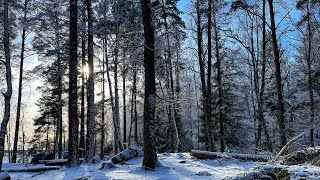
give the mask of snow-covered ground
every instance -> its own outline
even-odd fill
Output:
[[[162,166],[153,171],[146,171],[141,167],[142,161],[141,157],[132,159],[121,165],[119,163],[116,168],[107,169],[103,170],[99,170],[101,164],[91,165],[82,165],[76,168],[62,168],[58,170],[47,171],[43,173],[28,173],[24,172],[14,173],[9,173],[12,179],[22,179],[57,180],[64,179],[68,180],[79,179],[83,180],[86,179],[133,179],[160,179],[164,180],[171,179],[222,179],[235,176],[252,171],[259,166],[270,166],[263,163],[237,160],[233,159],[198,160],[191,157],[186,153],[178,153],[176,154],[167,153],[157,155]],[[287,167],[292,178],[297,179],[304,177],[310,179],[320,179],[320,168],[309,165],[302,166],[293,166]],[[18,168],[24,165],[21,165],[4,164],[4,169]]]

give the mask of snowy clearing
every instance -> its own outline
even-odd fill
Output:
[[[225,179],[229,179],[236,176],[253,171],[258,167],[271,167],[265,163],[248,161],[244,161],[233,159],[225,160],[227,159],[202,160],[194,159],[187,153],[176,153],[178,154],[167,153],[163,154],[159,154],[158,157],[162,165],[154,171],[145,171],[141,166],[143,158],[141,157],[132,159],[122,164],[119,164],[114,168],[103,170],[99,170],[101,163],[94,165],[82,165],[76,168],[62,168],[59,170],[55,170],[37,173],[17,172],[19,173],[13,172],[9,173],[12,179],[37,179],[41,180],[48,179],[53,180],[68,179],[149,179]],[[279,166],[288,169],[292,179],[298,179],[302,177],[310,179],[320,179],[320,168],[312,165],[305,165],[303,166]],[[23,168],[23,165],[4,164],[4,169]],[[37,165],[38,168],[43,165]]]

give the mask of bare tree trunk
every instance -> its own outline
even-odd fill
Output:
[[[212,128],[211,117],[212,116],[211,111],[211,104],[212,92],[211,88],[212,84],[211,85],[212,71],[212,29],[212,15],[214,4],[213,0],[208,0],[208,33],[207,31],[208,39],[208,62],[207,80],[207,95],[206,102],[208,118],[209,128],[210,129]],[[213,138],[212,138],[209,143],[210,146],[210,151],[214,151],[214,145],[210,145],[211,144],[213,144]],[[209,135],[211,138],[212,134],[211,129],[210,132],[211,134]]]
[[[114,67],[114,88],[115,92],[114,105],[114,112],[116,123],[116,125],[118,129],[118,146],[120,151],[123,151],[123,146],[121,138],[120,127],[120,113],[119,100],[118,83],[118,38],[117,40],[118,36],[116,33],[116,43],[115,50]]]
[[[282,86],[281,72],[280,55],[277,40],[276,28],[275,23],[274,11],[273,6],[273,0],[268,0],[270,13],[271,26],[272,38],[272,42],[274,54],[275,71],[276,85],[277,99],[278,105],[277,110],[278,108],[278,120],[280,136],[280,145],[283,146],[286,144],[286,137],[285,126],[284,107],[283,101]]]
[[[314,147],[315,146],[314,139],[314,125],[315,127],[314,120],[314,109],[315,111],[314,103],[313,86],[312,69],[311,64],[312,66],[311,55],[311,51],[312,45],[311,47],[312,39],[311,25],[310,18],[310,4],[308,0],[307,5],[307,19],[308,37],[308,52],[307,56],[308,74],[308,80],[309,96],[310,114],[310,127],[311,125],[310,132],[310,145]]]
[[[134,131],[135,129],[134,134],[134,139],[137,144],[138,140],[138,123],[137,106],[137,84],[136,86],[137,80],[137,67],[135,63],[134,67],[134,71],[133,84],[133,95],[134,111],[134,120],[135,126]]]
[[[85,75],[84,71],[86,64],[85,60],[86,52],[85,54],[86,48],[86,42],[84,37],[82,37],[81,42],[81,68],[82,66],[81,80],[82,84],[81,85],[81,109],[80,120],[81,118],[80,127],[80,141],[79,148],[85,149],[86,145],[85,144],[85,96]],[[85,19],[84,17],[83,19]]]
[[[219,34],[217,26],[216,13],[214,10],[213,15],[213,25],[214,31],[215,51],[216,59],[217,75],[218,95],[219,101],[218,99],[219,117],[219,122],[220,146],[220,151],[223,152],[224,152],[225,148],[224,135],[224,119],[225,119],[223,111],[223,101],[222,82],[222,74],[221,61],[219,45]],[[212,5],[212,7],[215,11],[215,3],[213,0]]]
[[[100,150],[100,155],[101,159],[104,158],[104,152],[105,136],[105,55],[103,55],[103,59],[102,66],[103,66],[102,73],[102,112],[101,133]],[[103,47],[105,47],[105,42],[103,39]]]
[[[62,128],[63,130],[62,123],[62,81],[62,72],[61,57],[60,42],[59,17],[57,16],[55,20],[55,26],[56,42],[57,52],[58,70],[58,99],[59,103],[58,107],[58,111],[57,130],[57,136],[56,134],[57,141],[58,145],[57,143],[58,149],[57,147],[58,158],[61,159],[62,143]],[[57,9],[57,13],[60,9],[60,3],[58,0]]]
[[[46,135],[46,143],[45,150],[48,151],[49,147],[49,124],[47,124]]]
[[[77,89],[77,76],[78,72],[77,65],[77,47],[78,43],[77,38],[77,23],[78,19],[77,16],[78,12],[77,7],[77,0],[70,0],[70,24],[69,28],[70,32],[69,35],[70,43],[69,66],[69,105],[68,109],[69,121],[69,136],[68,153],[69,151],[68,162],[69,166],[74,167],[79,165],[78,144],[78,135],[79,137],[78,130],[79,126],[78,113],[77,96],[78,98]]]
[[[205,64],[203,54],[203,50],[202,39],[203,31],[201,25],[201,17],[200,0],[197,0],[196,6],[197,12],[197,40],[198,52],[198,56],[200,71],[201,86],[203,101],[204,124],[205,128],[205,133],[207,149],[211,151],[214,151],[214,146],[212,130],[211,125],[211,119],[209,106],[208,97],[208,93],[206,85],[205,74]]]
[[[87,125],[87,130],[86,157],[86,161],[89,161],[95,154],[94,147],[95,149],[95,138],[94,140],[96,124],[95,119],[95,114],[94,93],[94,66],[93,59],[94,55],[93,44],[93,14],[91,0],[86,0],[87,4],[88,24],[88,65],[89,69],[88,88],[88,96]]]
[[[119,128],[117,121],[116,123],[115,109],[114,98],[113,93],[111,80],[110,75],[109,63],[108,58],[107,45],[107,41],[105,38],[105,43],[106,43],[104,51],[106,60],[106,65],[107,77],[109,88],[109,92],[111,101],[112,117],[114,128],[114,138],[115,150],[116,152],[120,150],[121,149],[120,147],[122,144],[120,140],[120,126]]]
[[[12,86],[11,73],[10,44],[10,35],[9,30],[10,32],[9,17],[8,11],[9,5],[9,0],[4,0],[3,16],[4,36],[4,41],[3,39],[5,54],[5,62],[2,62],[5,64],[6,72],[6,80],[7,88],[6,92],[2,92],[3,95],[5,100],[5,108],[4,115],[3,119],[1,123],[0,138],[0,172],[1,172],[4,153],[5,143],[5,137],[7,129],[7,126],[10,119],[10,102],[12,94]]]
[[[20,121],[21,105],[22,87],[23,70],[24,60],[25,43],[26,35],[26,26],[27,14],[27,10],[28,0],[25,0],[24,3],[24,14],[23,21],[22,34],[21,36],[22,40],[21,44],[20,63],[20,67],[19,82],[18,89],[19,87],[18,94],[18,101],[17,108],[16,123],[15,128],[14,145],[13,149],[12,162],[15,163],[16,163],[17,155],[18,137],[19,135]]]
[[[126,81],[127,67],[125,63],[126,57],[125,52],[124,54],[123,71],[122,77],[123,77],[122,81],[123,91],[122,98],[123,96],[123,144],[126,146],[123,148],[126,148],[127,138],[127,116],[126,112],[127,114],[126,99]]]
[[[167,53],[165,54],[168,54],[167,60],[168,65],[167,72],[169,80],[167,82],[167,88],[169,92],[169,98],[168,113],[170,125],[170,130],[172,141],[172,152],[176,153],[178,150],[179,144],[180,144],[178,128],[177,127],[176,116],[176,112],[174,109],[175,100],[174,89],[173,77],[172,56],[170,44],[169,29],[167,19],[167,15],[164,9],[166,8],[163,0],[162,1],[162,5],[164,17],[163,16],[165,29],[167,48]]]
[[[24,165],[25,161],[25,132],[23,129],[23,133],[22,144],[23,142],[22,147],[22,162]]]
[[[156,96],[155,71],[155,63],[154,46],[155,42],[154,37],[154,31],[152,23],[151,8],[150,0],[141,0],[142,14],[143,18],[144,34],[145,41],[144,52],[145,77],[145,87],[144,110],[144,154],[143,165],[147,168],[154,169],[157,164],[157,155],[155,143],[156,143],[155,130],[155,118]]]
[[[259,97],[260,98],[261,110],[259,115],[261,119],[262,123],[263,130],[266,137],[267,145],[268,150],[271,152],[273,151],[272,143],[269,135],[267,126],[266,121],[264,117],[264,98],[265,82],[266,66],[266,62],[267,58],[266,57],[266,13],[265,7],[266,5],[266,0],[263,0],[263,16],[262,14],[263,20],[263,31],[262,54],[262,62],[261,81],[261,87]]]
[[[182,138],[181,134],[182,134],[181,124],[180,109],[180,90],[181,92],[180,85],[180,68],[179,61],[180,57],[179,56],[180,44],[177,50],[176,59],[177,57],[176,62],[177,64],[175,70],[176,75],[175,79],[176,83],[175,94],[174,111],[174,116],[176,121],[178,134],[180,139]],[[173,84],[173,81],[172,82]],[[191,111],[190,112],[191,114]]]
[[[137,73],[137,69],[136,63],[134,63],[133,68],[133,84],[131,96],[131,122],[129,132],[129,146],[131,145],[131,141],[132,133],[133,125],[134,127],[134,139],[137,143],[138,139],[137,126],[137,110],[136,93]]]

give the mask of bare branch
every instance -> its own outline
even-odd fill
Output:
[[[6,65],[6,62],[4,60],[0,60],[0,63],[4,63],[2,64]]]

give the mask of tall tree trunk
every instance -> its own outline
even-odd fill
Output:
[[[270,152],[274,151],[273,150],[272,145],[268,131],[268,130],[265,118],[264,117],[264,97],[265,83],[266,65],[267,58],[266,57],[266,10],[265,8],[266,4],[266,0],[263,0],[263,16],[262,14],[263,20],[263,30],[262,54],[262,61],[261,80],[261,87],[259,96],[261,107],[261,111],[259,112],[259,116],[261,119],[263,129],[266,139],[267,147]]]
[[[62,99],[62,68],[60,44],[60,28],[59,17],[57,16],[55,20],[55,27],[56,41],[57,53],[58,71],[58,105],[58,110],[57,129],[57,136],[56,136],[58,144],[57,143],[58,149],[57,147],[58,158],[61,159],[62,143],[62,128],[63,130],[62,123],[62,104],[63,106]],[[58,0],[57,9],[56,13],[57,12],[60,10],[60,3]]]
[[[122,144],[120,140],[120,126],[119,128],[117,121],[116,123],[115,109],[114,98],[113,93],[111,80],[110,76],[110,72],[108,56],[107,47],[107,40],[105,36],[105,47],[104,51],[106,60],[106,65],[107,77],[109,89],[109,93],[111,101],[112,117],[114,129],[114,138],[115,150],[116,152],[122,148],[120,147]]]
[[[134,102],[134,120],[135,126],[134,131],[135,129],[134,134],[134,139],[137,144],[138,142],[138,122],[137,101],[137,84],[136,86],[137,80],[137,66],[135,63],[135,67],[133,81],[134,85],[133,86]]]
[[[127,114],[126,114],[127,112],[126,107],[127,109],[126,104],[126,76],[127,72],[126,74],[127,69],[126,64],[126,55],[124,52],[123,69],[122,79],[123,93],[122,95],[123,99],[123,144],[126,146],[123,148],[126,148],[127,138]]]
[[[118,140],[118,147],[120,151],[123,151],[124,148],[123,147],[121,135],[120,130],[120,109],[119,100],[118,83],[118,47],[118,36],[116,33],[116,44],[115,49],[114,66],[114,89],[115,93],[114,104],[114,112],[116,123],[117,128],[119,129],[118,131],[119,135]]]
[[[162,1],[162,6],[164,17],[164,22],[166,38],[167,48],[167,60],[168,65],[167,72],[169,80],[167,82],[168,87],[167,88],[169,92],[169,98],[168,113],[170,125],[170,129],[172,141],[172,152],[176,153],[178,151],[179,143],[179,134],[177,126],[176,117],[176,111],[174,110],[175,106],[174,107],[175,101],[174,88],[173,78],[172,55],[171,51],[170,42],[169,29],[167,19],[167,14],[165,11],[165,4],[163,0]]]
[[[278,120],[280,136],[280,145],[283,146],[286,144],[286,137],[285,126],[284,107],[282,89],[281,69],[280,59],[280,55],[277,40],[274,11],[273,6],[273,0],[268,0],[270,13],[271,26],[272,40],[272,44],[274,53],[275,73],[276,83],[277,101],[278,105],[277,109],[278,113]]]
[[[104,53],[103,58],[102,67],[103,65],[102,72],[102,110],[101,129],[101,133],[100,150],[100,156],[102,160],[104,157],[104,152],[105,136],[105,54]],[[105,42],[103,39],[103,47],[105,47]]]
[[[180,53],[179,51],[181,48],[179,43],[179,46],[177,50],[176,57],[177,58],[176,61],[177,64],[175,70],[176,75],[175,80],[176,84],[175,93],[174,112],[175,120],[176,120],[177,128],[179,135],[179,139],[183,138],[182,137],[181,121],[180,112],[180,90],[181,92],[180,85],[180,67],[179,62],[180,58],[179,53]],[[191,114],[191,111],[190,112]]]
[[[24,60],[25,43],[26,35],[26,26],[27,14],[27,10],[28,0],[25,0],[24,3],[24,14],[23,21],[22,34],[21,36],[22,40],[21,44],[20,63],[20,72],[19,76],[18,95],[18,99],[17,110],[16,121],[15,130],[14,143],[12,159],[13,164],[14,163],[16,163],[17,155],[18,138],[20,125],[20,121],[21,105],[22,87],[23,70]]]
[[[129,133],[129,147],[131,144],[132,129],[134,125],[134,138],[135,142],[138,142],[138,133],[137,116],[137,99],[136,95],[137,85],[136,87],[137,79],[137,69],[136,63],[134,63],[133,68],[133,84],[131,98],[131,123]]]
[[[88,24],[88,65],[89,69],[88,86],[88,101],[87,120],[87,124],[86,155],[86,161],[90,160],[95,154],[94,147],[95,149],[95,137],[94,139],[95,133],[96,124],[95,119],[95,114],[94,93],[94,66],[93,59],[94,55],[93,44],[93,14],[91,0],[86,0],[87,4]]]
[[[157,162],[157,155],[155,143],[156,143],[155,131],[155,114],[156,100],[155,67],[155,61],[154,46],[155,42],[154,37],[154,29],[152,24],[151,7],[150,0],[141,0],[142,13],[143,19],[145,45],[144,46],[144,54],[145,76],[145,87],[144,110],[144,155],[143,164],[146,168],[155,169]]]
[[[220,54],[219,43],[219,34],[217,26],[216,13],[214,10],[213,15],[213,23],[214,33],[215,49],[216,61],[217,73],[217,77],[218,95],[218,99],[219,119],[219,124],[220,144],[220,151],[223,152],[224,152],[225,148],[224,135],[224,118],[225,120],[223,109],[223,105],[222,78],[221,58]],[[215,3],[213,0],[212,5],[212,7],[215,11]]]
[[[22,164],[26,163],[25,162],[25,132],[23,129],[23,133],[22,137],[23,135],[22,140]]]
[[[311,47],[312,39],[311,25],[310,18],[310,3],[308,0],[307,5],[307,19],[308,37],[308,52],[307,56],[308,74],[308,80],[309,96],[310,114],[310,127],[311,125],[310,132],[310,144],[313,148],[315,146],[314,139],[314,126],[315,128],[314,119],[314,109],[315,111],[314,102],[313,87],[312,68],[311,51],[312,45]]]
[[[212,25],[212,13],[213,9],[212,8],[213,4],[213,0],[208,0],[208,29],[207,33],[208,39],[207,38],[208,44],[208,60],[207,83],[207,95],[206,93],[207,98],[206,99],[207,113],[209,117],[208,116],[209,129],[213,128],[212,127],[211,122],[211,100],[212,93],[211,89],[212,83],[211,85],[212,71],[212,35],[211,31]],[[214,146],[210,144],[213,143],[213,138],[210,143],[209,141],[210,148],[211,151],[214,151]],[[212,134],[211,129],[210,132]],[[212,135],[208,135],[211,136],[213,136]]]
[[[80,120],[81,118],[80,127],[80,141],[79,148],[85,149],[85,111],[85,85],[86,87],[85,80],[85,72],[86,64],[85,60],[86,54],[86,42],[84,36],[84,34],[81,40],[81,65],[82,69],[81,78],[81,109]],[[83,19],[85,19],[84,17]]]
[[[205,128],[205,133],[207,149],[211,151],[214,151],[214,146],[212,130],[211,125],[211,121],[210,110],[208,106],[208,93],[206,85],[205,74],[205,64],[204,60],[203,53],[202,37],[203,33],[201,25],[201,17],[200,0],[197,0],[196,4],[197,18],[197,40],[198,52],[198,56],[200,71],[201,88],[202,92],[203,102],[204,124]]]
[[[77,77],[78,73],[77,64],[77,44],[78,46],[77,37],[77,24],[78,20],[77,15],[77,0],[70,0],[70,24],[69,28],[70,30],[69,37],[70,45],[69,50],[70,48],[69,61],[69,101],[68,105],[69,105],[68,109],[69,127],[69,136],[68,153],[69,151],[68,162],[69,166],[73,167],[79,165],[78,146],[78,135],[79,137],[78,131],[79,125],[78,114],[77,109],[78,111],[77,98],[78,94],[77,93]]]
[[[5,137],[7,129],[7,127],[10,117],[10,102],[12,94],[12,88],[11,69],[10,40],[9,14],[8,12],[9,4],[9,0],[4,0],[3,12],[4,40],[3,39],[5,54],[5,62],[2,62],[5,64],[6,74],[6,82],[7,88],[6,92],[2,92],[3,95],[5,100],[5,108],[4,115],[3,119],[1,123],[0,138],[0,172],[1,172],[4,153],[5,143]]]

